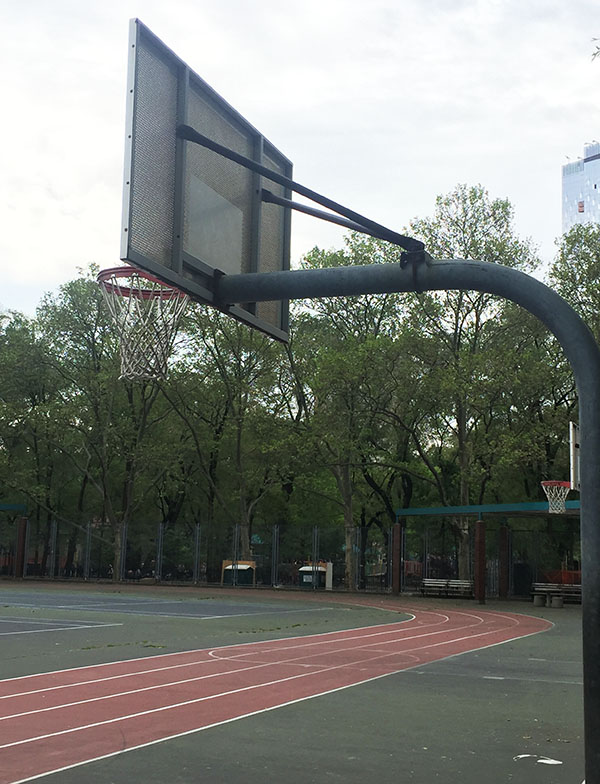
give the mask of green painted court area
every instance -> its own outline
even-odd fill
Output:
[[[239,781],[254,784],[269,782],[409,782],[549,784],[581,784],[583,777],[581,635],[581,607],[534,608],[528,603],[488,603],[484,608],[470,601],[432,601],[419,598],[223,589],[46,585],[4,582],[0,584],[1,679],[67,669],[203,649],[211,649],[269,640],[279,640],[414,621],[415,616],[486,613],[530,615],[554,623],[550,630],[408,668],[399,672],[295,702],[37,778],[50,784],[99,784],[223,782]],[[197,707],[200,719],[209,704],[201,701]],[[94,708],[89,709],[88,721],[94,720]]]

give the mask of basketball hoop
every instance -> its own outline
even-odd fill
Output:
[[[170,287],[151,275],[137,268],[123,266],[103,270],[96,276],[106,303],[119,333],[121,366],[120,378],[135,381],[159,380],[166,378],[168,359],[173,350],[178,325],[189,300],[188,296],[177,289]]]
[[[554,480],[547,480],[540,483],[548,499],[549,506],[548,513],[558,514],[566,512],[566,498],[571,488],[570,481]]]

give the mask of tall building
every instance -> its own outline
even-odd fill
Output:
[[[584,144],[584,153],[583,157],[562,167],[562,233],[567,232],[574,224],[591,222],[600,223],[600,142],[595,141]]]

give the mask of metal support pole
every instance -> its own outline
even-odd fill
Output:
[[[486,594],[486,537],[485,523],[481,518],[475,522],[474,564],[474,595],[479,604],[485,604]]]
[[[357,591],[360,589],[365,587],[364,582],[364,565],[362,555],[362,528],[356,525],[355,529],[354,558],[355,563],[354,574],[354,590]]]
[[[162,581],[163,552],[164,525],[162,522],[158,524],[157,537],[157,549],[156,553],[155,576],[156,581]]]
[[[84,563],[84,570],[83,574],[84,580],[88,580],[90,575],[91,547],[92,542],[91,539],[91,524],[89,521],[86,526],[86,538],[85,542]]]
[[[313,526],[312,547],[312,586],[313,590],[317,588],[318,584],[318,579],[319,573],[318,569],[319,553],[319,530],[317,526]]]
[[[509,592],[509,577],[510,573],[509,560],[509,527],[504,524],[500,526],[498,540],[499,584],[498,589],[499,597],[504,599],[508,598]]]
[[[387,537],[387,552],[386,554],[387,562],[386,589],[393,590],[393,542],[394,530],[393,526],[388,530]]]
[[[514,551],[513,547],[514,535],[512,529],[508,528],[508,560],[509,568],[508,591],[508,596],[513,596],[515,591],[514,580]]]
[[[238,568],[239,552],[240,530],[240,526],[235,524],[233,531],[232,556],[232,585],[236,586],[238,583]]]
[[[406,525],[405,520],[401,526],[401,539],[400,562],[400,592],[403,593],[405,586],[405,572],[406,550]]]
[[[28,532],[29,523],[27,517],[20,517],[17,524],[15,547],[15,557],[13,575],[16,578],[24,577],[26,572],[27,558]]]
[[[51,523],[51,527],[49,549],[49,562],[48,575],[51,579],[56,577],[56,557],[57,535],[57,524],[54,518]]]
[[[392,546],[391,550],[392,558],[392,592],[398,595],[401,591],[401,568],[402,564],[401,547],[401,541],[402,537],[401,532],[401,524],[398,522],[393,525],[392,532]]]
[[[24,579],[27,575],[29,556],[29,550],[31,527],[30,522],[28,518],[27,519],[25,529],[24,553],[23,564],[23,569],[22,576]]]
[[[127,548],[128,528],[128,524],[124,523],[122,526],[121,535],[121,547],[119,568],[119,572],[118,577],[119,581],[124,581],[126,574],[126,554]]]
[[[198,584],[200,580],[200,557],[201,535],[201,528],[200,523],[196,523],[195,529],[194,550],[193,575],[193,583]]]
[[[274,525],[272,529],[272,538],[271,561],[271,585],[275,586],[279,585],[279,525]]]

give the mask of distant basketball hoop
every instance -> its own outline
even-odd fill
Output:
[[[540,483],[548,499],[549,506],[548,513],[558,514],[566,512],[566,499],[571,487],[570,481],[554,480],[545,480]]]
[[[120,378],[135,381],[160,380],[166,378],[168,361],[173,349],[179,323],[189,301],[188,296],[177,289],[168,286],[144,271],[131,267],[123,266],[103,270],[98,274],[97,279],[118,332],[120,343],[121,373]]]

